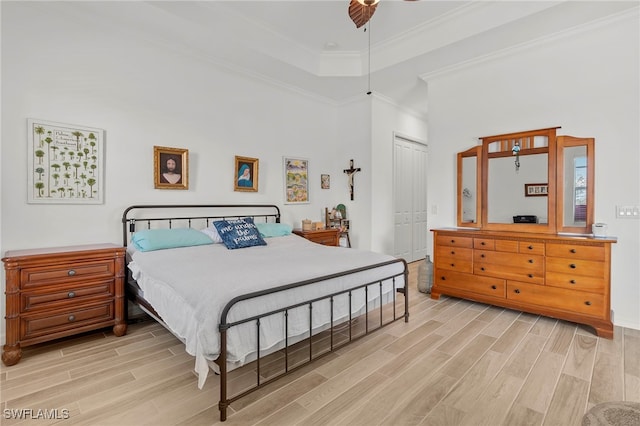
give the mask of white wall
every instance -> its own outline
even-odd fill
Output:
[[[219,68],[196,57],[169,50],[110,26],[99,18],[83,19],[58,11],[59,3],[15,3],[2,4],[2,108],[0,246],[3,256],[6,250],[103,242],[121,243],[121,214],[131,204],[160,203],[273,203],[282,207],[283,221],[299,227],[301,219],[324,220],[323,210],[348,199],[347,178],[343,172],[352,157],[364,171],[356,177],[356,201],[346,206],[354,225],[353,240],[364,249],[369,246],[370,178],[370,111],[365,94],[362,101],[340,107]],[[27,117],[106,129],[106,162],[105,203],[101,205],[27,205]],[[153,145],[189,149],[189,190],[154,190],[153,175]],[[282,155],[303,157],[310,160],[310,205],[284,205]],[[259,158],[259,193],[233,192],[234,155]],[[323,172],[331,175],[331,190],[320,190],[320,176]],[[4,290],[4,274],[2,270],[2,294]],[[2,302],[1,315],[3,319],[5,306]]]
[[[595,199],[595,221],[609,224],[609,233],[619,237],[612,250],[612,291],[611,300],[615,324],[640,329],[640,265],[640,220],[616,219],[615,205],[640,205],[640,183],[639,78],[639,20],[637,11],[593,27],[587,32],[574,33],[500,58],[494,58],[429,81],[429,142],[432,160],[429,178],[429,198],[440,207],[440,214],[433,218],[432,226],[455,226],[455,153],[476,145],[481,136],[557,126],[562,126],[557,133],[581,137],[594,137],[596,142]]]

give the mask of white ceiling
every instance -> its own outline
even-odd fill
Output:
[[[74,2],[72,7],[85,13],[97,13],[123,28],[170,48],[194,55],[221,66],[335,103],[342,103],[364,96],[370,86],[375,94],[426,116],[427,110],[426,97],[427,81],[436,76],[486,59],[550,41],[598,24],[639,5],[639,1],[417,1],[381,0],[367,30],[355,28],[347,13],[349,0],[288,0],[282,1],[262,0],[252,1],[235,0],[227,1]]]

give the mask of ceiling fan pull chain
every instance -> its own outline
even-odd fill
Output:
[[[368,34],[368,86],[367,95],[371,95],[371,42],[371,30],[370,32],[371,21],[369,20],[367,25],[369,29]]]

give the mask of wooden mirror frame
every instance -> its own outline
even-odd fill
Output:
[[[594,196],[595,180],[595,142],[594,138],[580,138],[569,136],[557,136],[557,174],[556,178],[557,188],[557,206],[556,227],[558,232],[584,234],[592,234],[591,227],[594,221],[594,208],[595,200]],[[569,226],[564,224],[564,207],[565,185],[564,178],[565,170],[564,166],[565,148],[585,146],[586,150],[587,183],[586,190],[586,217],[585,226]]]
[[[482,151],[481,146],[477,146],[457,154],[457,227],[477,228],[481,228],[482,224],[481,219],[482,192],[481,187],[481,169],[482,165],[481,161]],[[476,175],[475,179],[476,207],[474,222],[470,222],[464,221],[463,201],[464,197],[463,193],[464,189],[463,174],[463,158],[476,157]]]

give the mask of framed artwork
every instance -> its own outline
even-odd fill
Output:
[[[535,184],[525,184],[525,197],[536,196],[548,196],[548,183],[537,183]]]
[[[259,163],[259,159],[255,158],[243,157],[239,156],[235,156],[235,168],[234,191],[258,192]]]
[[[154,187],[157,189],[188,189],[188,149],[154,146]]]
[[[104,152],[105,130],[79,125],[58,123],[36,119],[27,119],[28,129],[28,203],[39,204],[102,204],[104,200]]]
[[[309,192],[308,177],[309,161],[306,159],[298,158],[284,157],[283,160],[284,165],[285,199],[285,204],[302,204],[309,203]]]
[[[330,189],[330,175],[328,174],[321,174],[321,189]]]

